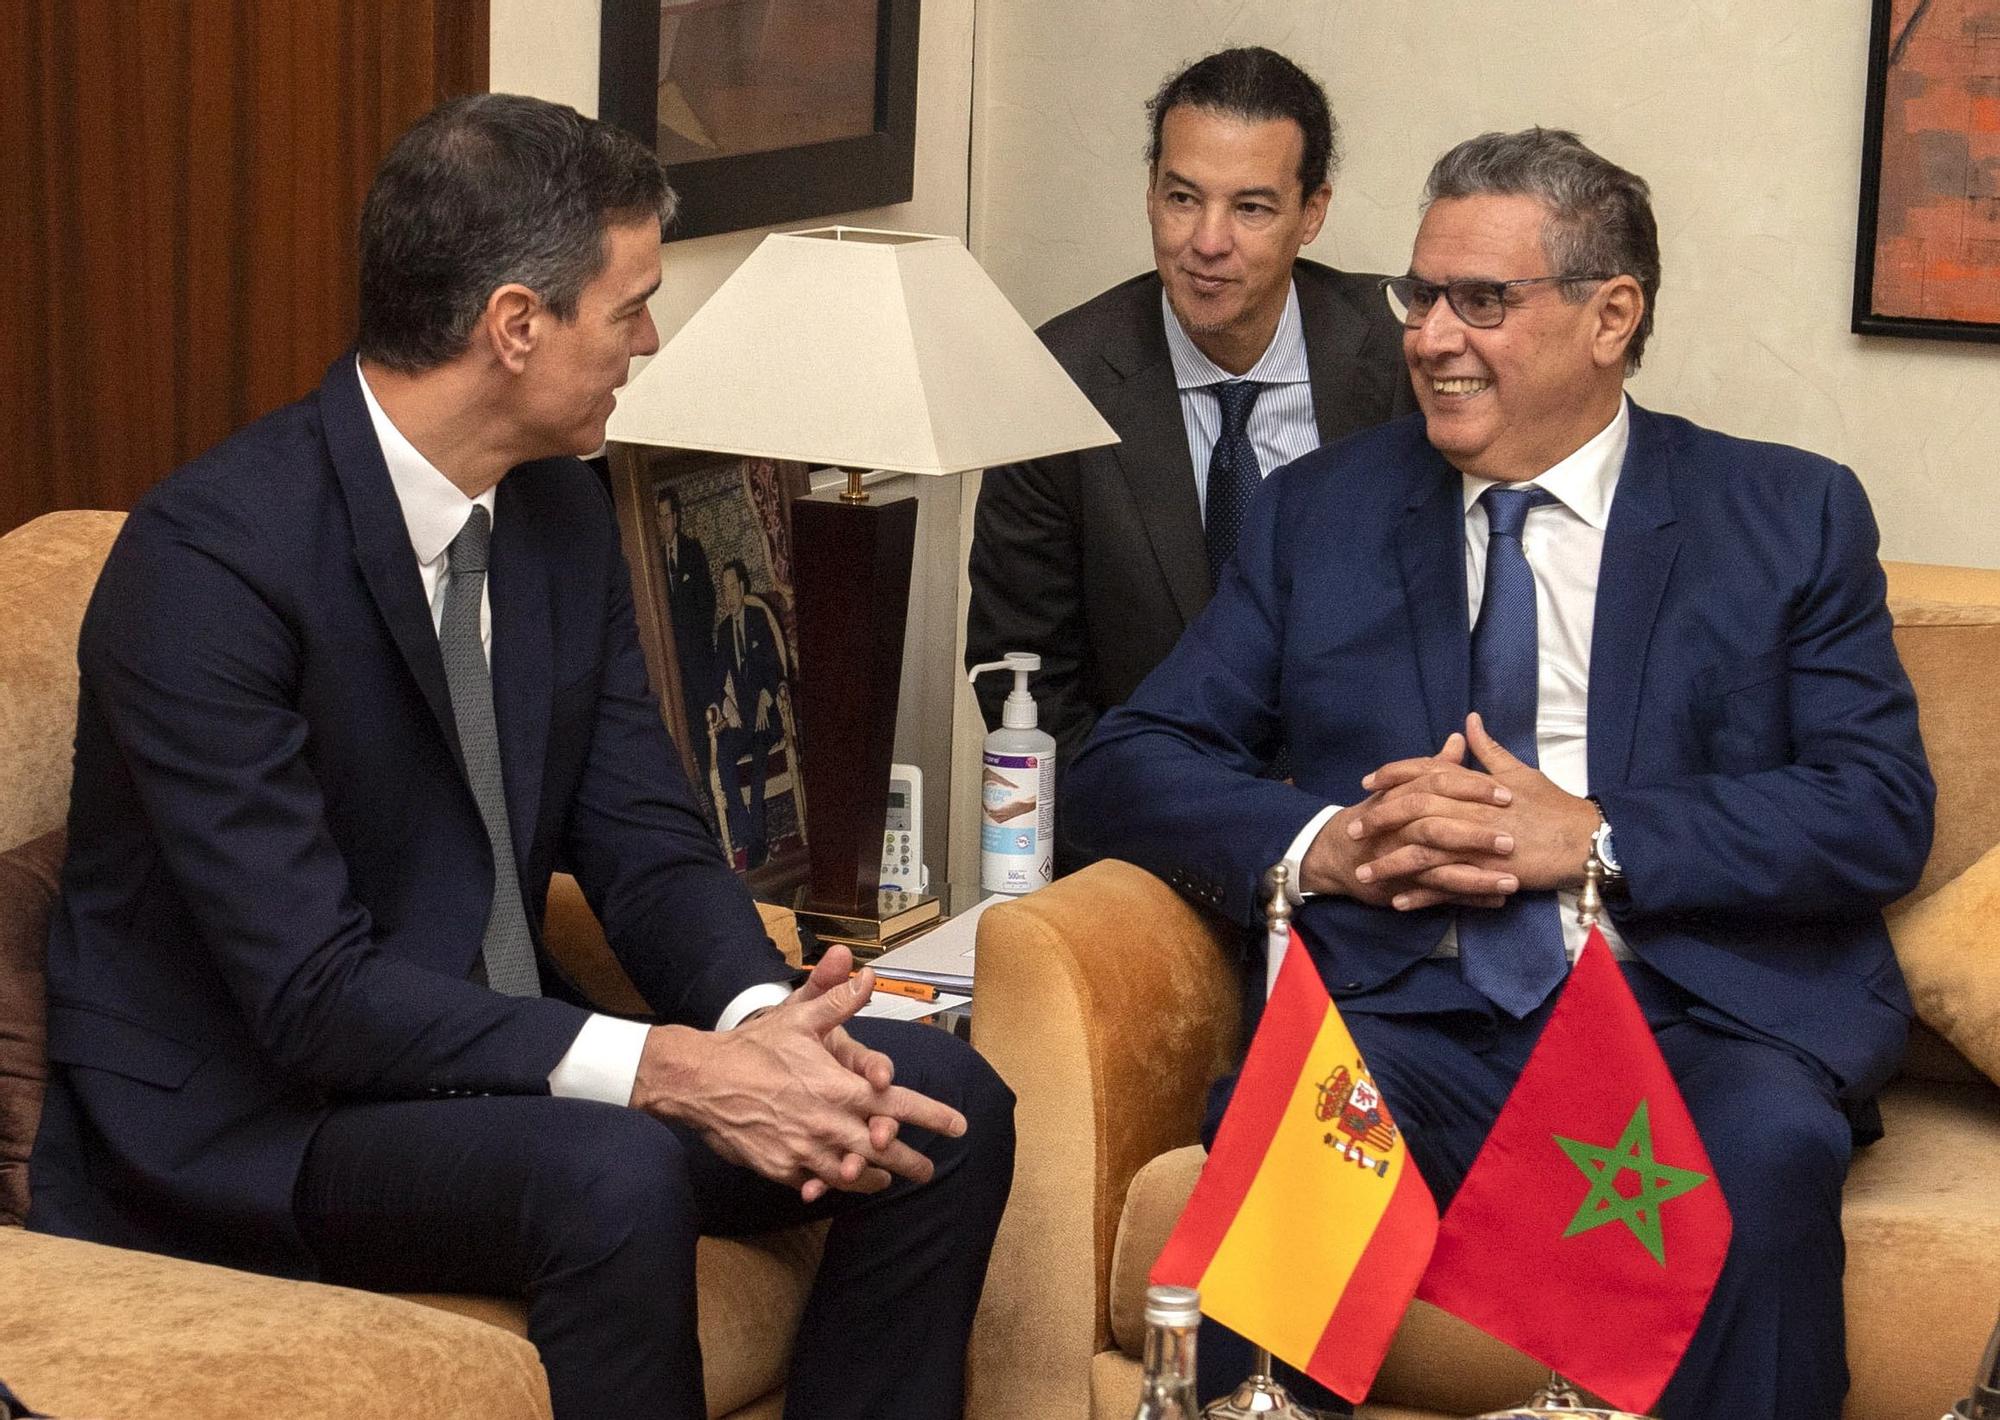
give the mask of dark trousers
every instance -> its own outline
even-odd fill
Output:
[[[1839,1201],[1852,1150],[1852,1132],[1828,1071],[1783,1044],[1690,1016],[1691,998],[1641,963],[1623,968],[1703,1140],[1732,1213],[1732,1242],[1720,1279],[1689,1349],[1654,1412],[1671,1420],[1735,1413],[1790,1420],[1837,1420],[1847,1386],[1842,1295],[1843,1249]],[[1462,1010],[1398,1013],[1393,994],[1385,1001],[1344,1004],[1343,1015],[1440,1208],[1448,1206],[1528,1057],[1553,1002],[1516,1023],[1478,1002]],[[1226,1392],[1247,1370],[1248,1347],[1221,1327],[1204,1326],[1198,1351],[1203,1395]],[[1285,1381],[1307,1405],[1345,1409],[1344,1403],[1286,1367]],[[1457,977],[1456,961],[1426,961],[1412,969],[1418,976]],[[1431,1001],[1452,993],[1454,983],[1438,981],[1433,991],[1418,981],[1410,995]],[[1203,1137],[1212,1140],[1223,1102],[1218,1088]]]
[[[732,846],[747,850],[749,867],[762,866],[768,847],[766,804],[765,800],[769,752],[779,740],[776,729],[729,728],[716,733],[717,767]],[[744,804],[743,782],[738,761],[746,755],[750,758],[748,806]]]
[[[965,1346],[1013,1170],[1013,1095],[984,1061],[945,1031],[898,1022],[858,1020],[853,1033],[895,1060],[897,1080],[961,1109],[970,1127],[958,1140],[911,1129],[903,1136],[937,1165],[929,1185],[897,1184],[872,1197],[837,1192],[808,1207],[789,1189],[721,1160],[690,1132],[625,1107],[555,1097],[486,1097],[358,1104],[335,1110],[313,1140],[297,1190],[298,1221],[329,1282],[381,1290],[491,1292],[526,1298],[529,1335],[542,1353],[557,1420],[702,1420],[706,1413],[696,1328],[695,1247],[698,1236],[754,1234],[825,1217],[833,1220],[793,1351],[785,1412],[788,1417],[957,1417],[963,1409]]]

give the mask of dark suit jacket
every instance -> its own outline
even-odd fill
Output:
[[[966,665],[992,661],[1011,649],[1037,652],[1043,667],[1033,682],[1042,727],[1058,740],[1058,766],[1071,764],[1101,712],[1125,700],[1207,602],[1211,592],[1200,506],[1161,309],[1159,277],[1149,272],[1115,287],[1041,327],[1042,340],[1122,440],[1120,444],[986,471],[978,500],[971,553]],[[1294,267],[1319,435],[1328,443],[1414,408],[1400,337],[1374,276],[1343,273],[1303,259]],[[1010,679],[994,675],[979,681],[978,692],[988,728],[997,727]]]
[[[768,694],[771,700],[769,728],[775,732],[777,725],[776,701],[784,676],[784,662],[774,613],[760,596],[747,596],[743,608],[743,645],[740,659],[730,617],[714,623],[712,652],[714,659],[715,703],[721,705],[733,679],[743,729],[754,732],[759,694]]]
[[[705,551],[699,540],[677,533],[670,547],[663,546],[669,605],[677,652],[684,662],[693,651],[705,662],[709,654],[715,619],[716,593]],[[706,686],[708,677],[704,674],[697,683]],[[683,665],[683,676],[691,669]]]
[[[462,765],[438,642],[405,525],[347,355],[314,394],[263,419],[164,481],[135,510],[110,554],[80,633],[81,690],[68,859],[49,952],[49,1092],[32,1166],[36,1228],[282,1272],[312,1270],[290,1215],[295,1174],[316,1124],[339,1101],[489,1092],[539,1094],[586,1017],[576,992],[543,957],[544,998],[506,998],[473,983],[495,866]],[[695,811],[645,678],[613,515],[599,481],[577,460],[553,459],[516,467],[500,485],[490,559],[493,681],[504,778],[524,903],[537,932],[556,865],[575,871],[629,975],[662,1018],[707,1026],[741,989],[786,970]]]
[[[1632,950],[1723,1018],[1791,1044],[1826,1064],[1850,1093],[1865,1094],[1886,1077],[1898,1054],[1911,1008],[1878,909],[1914,886],[1931,843],[1933,794],[1911,689],[1893,648],[1872,514],[1850,471],[1797,449],[1738,440],[1633,407],[1629,450],[1610,513],[1597,591],[1588,706],[1588,781],[1612,827],[1630,895],[1612,914]],[[1236,921],[1254,921],[1258,880],[1323,805],[1356,801],[1361,776],[1389,760],[1431,753],[1468,714],[1469,652],[1460,476],[1427,444],[1422,417],[1410,417],[1318,451],[1267,480],[1250,512],[1229,582],[1125,708],[1108,714],[1072,771],[1061,812],[1088,834],[1090,850],[1139,862]],[[1338,898],[1311,898],[1299,916],[1335,997],[1367,997],[1433,948],[1447,924],[1443,909],[1403,914]],[[1270,745],[1290,746],[1295,785],[1255,777]]]

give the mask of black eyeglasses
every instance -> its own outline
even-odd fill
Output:
[[[1439,297],[1443,296],[1457,316],[1469,327],[1488,329],[1501,326],[1508,308],[1506,292],[1511,288],[1548,283],[1599,282],[1611,279],[1611,274],[1546,275],[1504,281],[1460,280],[1439,285],[1408,276],[1384,278],[1380,283],[1394,314],[1406,327],[1420,326],[1428,317]]]

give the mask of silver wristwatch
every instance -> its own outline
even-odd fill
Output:
[[[1604,816],[1601,804],[1593,797],[1589,800],[1598,809],[1600,821],[1590,840],[1590,860],[1598,865],[1602,871],[1601,883],[1607,889],[1622,883],[1624,874],[1614,850],[1611,825]]]

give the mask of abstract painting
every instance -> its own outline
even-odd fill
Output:
[[[2000,340],[2000,0],[1876,0],[1871,38],[1853,321],[1857,333],[1977,340]]]

